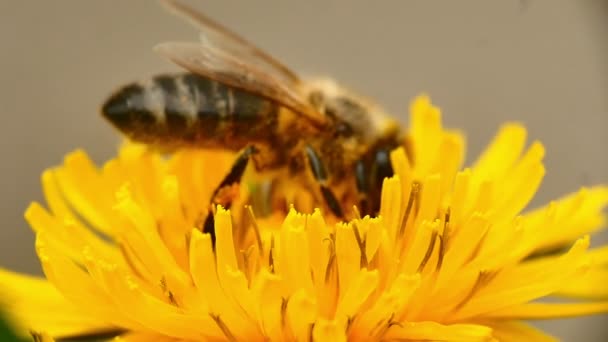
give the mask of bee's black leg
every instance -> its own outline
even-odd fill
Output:
[[[384,179],[393,176],[394,173],[390,159],[390,149],[383,148],[376,151],[374,162],[374,166],[375,168],[374,173],[376,185],[380,189],[384,180]]]
[[[256,153],[257,149],[253,146],[248,146],[239,154],[232,166],[230,171],[216,188],[213,193],[210,201],[212,205],[215,204],[220,204],[227,209],[231,206],[232,202],[229,200],[222,203],[218,203],[218,199],[217,197],[221,190],[236,183],[240,183],[249,161],[252,155]],[[215,245],[215,241],[216,237],[215,232],[215,226],[213,208],[210,208],[203,226],[203,233],[208,233],[211,237],[212,244]]]
[[[376,151],[374,157],[372,170],[370,179],[372,183],[370,188],[372,193],[371,198],[371,204],[369,209],[372,214],[378,214],[380,207],[381,195],[382,187],[384,179],[393,176],[394,173],[390,159],[390,150],[386,148],[381,148]]]
[[[343,212],[341,207],[333,192],[331,190],[327,185],[328,176],[324,164],[315,150],[310,145],[305,146],[305,151],[309,164],[311,170],[315,179],[319,184],[321,193],[327,205],[334,215],[340,219],[344,218]]]
[[[369,177],[367,168],[363,160],[359,160],[355,165],[355,176],[356,184],[360,199],[359,200],[359,208],[360,212],[364,215],[370,214],[370,207],[369,198],[370,194]]]

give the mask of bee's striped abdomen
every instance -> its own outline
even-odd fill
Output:
[[[159,76],[147,82],[131,84],[121,89],[107,100],[102,109],[103,115],[116,127],[133,140],[166,148],[185,146],[232,149],[237,150],[252,142],[268,142],[275,138],[279,109],[275,103],[264,98],[227,86],[215,81],[192,74],[181,74]]]

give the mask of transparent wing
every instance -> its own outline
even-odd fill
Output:
[[[296,74],[283,64],[236,33],[193,8],[175,0],[162,0],[161,2],[169,11],[178,16],[183,18],[192,24],[201,31],[201,40],[206,44],[215,45],[235,56],[247,57],[249,62],[270,73],[288,82],[299,83],[299,78]]]
[[[193,23],[201,30],[201,43],[183,42],[168,42],[157,45],[155,49],[162,55],[191,72],[269,99],[291,109],[295,112],[304,116],[318,126],[325,123],[325,117],[312,107],[299,90],[301,82],[297,75],[282,64],[238,35],[212,20],[201,13],[175,0],[163,0],[162,3],[173,12]]]

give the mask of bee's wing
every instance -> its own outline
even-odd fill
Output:
[[[203,14],[175,0],[162,0],[163,4],[167,6],[171,11],[191,21],[195,26],[201,30],[201,43],[171,42],[159,44],[155,49],[160,53],[175,63],[194,73],[269,99],[291,109],[307,118],[316,125],[325,125],[325,118],[304,99],[298,90],[301,81],[295,73],[272,57],[243,38],[207,17]]]
[[[236,33],[193,8],[176,0],[161,0],[161,3],[171,12],[185,19],[191,23],[201,31],[201,39],[205,43],[216,45],[236,56],[247,56],[250,62],[266,70],[271,70],[275,76],[280,76],[284,81],[295,83],[299,83],[299,78],[296,74],[283,64]]]

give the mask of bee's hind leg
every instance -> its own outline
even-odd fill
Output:
[[[250,145],[243,150],[240,153],[233,164],[230,171],[216,188],[213,193],[210,201],[211,205],[221,205],[227,209],[231,206],[233,200],[229,199],[218,198],[222,191],[236,183],[240,183],[240,182],[252,155],[258,152],[256,148]],[[215,232],[215,224],[213,208],[210,208],[207,216],[204,222],[202,232],[210,234],[213,247],[215,244],[216,237]]]
[[[307,145],[305,149],[306,156],[309,162],[309,166],[315,179],[319,185],[322,196],[332,213],[338,218],[343,219],[344,217],[342,209],[332,190],[327,185],[328,178],[325,166],[318,154],[311,146]]]

